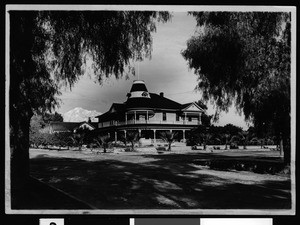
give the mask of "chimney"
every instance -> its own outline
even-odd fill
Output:
[[[160,92],[160,96],[163,97],[164,97],[164,93],[162,92]]]

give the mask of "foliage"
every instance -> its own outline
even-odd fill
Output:
[[[9,11],[10,21],[10,87],[9,91],[10,131],[10,140],[12,152],[12,161],[11,161],[13,177],[26,177],[29,173],[29,132],[30,120],[34,113],[41,113],[53,110],[59,103],[58,97],[61,85],[67,85],[71,88],[76,81],[86,72],[86,63],[88,59],[92,59],[96,80],[101,83],[103,78],[113,75],[117,78],[125,74],[126,70],[135,73],[130,66],[131,60],[141,60],[145,57],[150,57],[152,40],[151,33],[155,31],[155,21],[165,22],[170,19],[170,14],[166,12],[120,11]]]
[[[73,142],[74,146],[79,147],[79,150],[81,150],[83,144],[88,144],[90,140],[91,132],[88,128],[83,127],[79,127],[81,128],[76,129],[74,133],[73,133],[71,138]]]
[[[164,131],[166,132],[162,132],[160,138],[167,142],[168,142],[168,151],[171,151],[171,144],[174,142],[178,135],[178,133],[176,132]]]
[[[187,144],[188,146],[192,146],[202,144],[205,146],[208,144],[225,144],[225,149],[227,149],[227,145],[231,143],[231,137],[240,135],[238,134],[242,132],[243,132],[242,128],[235,126],[231,124],[227,124],[224,126],[216,126],[212,125],[210,126],[206,126],[202,124],[195,129],[193,129],[187,138]],[[239,139],[237,143],[239,143],[240,139]]]
[[[201,124],[207,127],[211,126],[211,122],[213,115],[208,115],[204,113],[202,113],[201,116]]]
[[[60,113],[55,112],[55,114],[43,113],[45,114],[37,115],[38,114],[33,115],[33,116],[30,121],[30,125],[29,140],[31,145],[41,145],[46,142],[48,141],[43,139],[45,139],[47,135],[45,133],[49,132],[48,124],[52,121],[61,121],[64,119],[63,118]],[[62,137],[60,137],[64,140],[63,134]],[[61,142],[60,145],[62,144]]]
[[[248,144],[249,136],[249,132],[245,131],[243,131],[239,133],[240,139],[241,140],[243,144],[243,148],[246,149],[246,145]]]
[[[46,113],[42,114],[43,118],[43,122],[46,124],[49,124],[51,122],[63,122],[63,118],[62,115],[56,112],[54,114],[52,113]]]
[[[225,138],[225,150],[229,149],[228,148],[229,141],[230,137],[230,134],[226,133],[224,133],[223,136],[223,141]]]
[[[37,134],[33,135],[30,136],[30,144],[35,147],[44,146],[42,147],[48,146],[67,147],[73,146],[72,137],[73,134],[69,132],[53,133],[54,134],[44,133],[38,132]]]
[[[138,132],[132,131],[127,131],[126,136],[126,140],[131,143],[131,151],[135,151],[135,148],[134,147],[137,142],[138,142],[140,137],[139,136]]]
[[[192,146],[199,145],[202,143],[202,138],[199,132],[196,132],[192,130],[189,134],[190,135],[187,135],[186,145],[188,146]]]
[[[104,135],[98,134],[94,139],[94,140],[97,144],[98,146],[103,148],[103,152],[106,153],[106,150],[109,146],[110,141],[111,143],[111,137],[108,135]]]
[[[206,104],[204,104],[202,100],[198,100],[197,103],[202,109],[207,110],[208,109]]]
[[[198,26],[202,28],[198,33],[198,35],[191,38],[187,43],[187,47],[182,53],[183,57],[188,61],[189,67],[193,69],[198,76],[199,81],[197,88],[203,92],[203,100],[213,100],[217,107],[216,118],[221,110],[227,111],[230,106],[234,103],[238,110],[244,113],[246,120],[253,122],[255,127],[259,130],[265,127],[271,127],[279,138],[281,132],[285,144],[286,156],[285,160],[289,161],[289,149],[288,145],[290,133],[290,48],[291,33],[290,13],[282,12],[193,12],[192,15],[196,18]]]

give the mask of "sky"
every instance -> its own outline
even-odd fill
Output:
[[[139,79],[144,80],[147,88],[149,92],[156,93],[164,92],[165,97],[183,104],[189,102],[201,100],[201,92],[195,90],[197,83],[197,77],[192,70],[189,69],[187,63],[180,53],[186,48],[186,44],[188,39],[193,36],[196,30],[196,20],[185,12],[174,12],[172,20],[166,23],[157,23],[157,28],[156,33],[153,33],[153,49],[151,59],[146,59],[141,62],[133,64],[136,70],[136,76],[130,75],[128,79],[122,78],[117,80],[113,77],[106,79],[101,86],[91,74],[85,74],[75,85],[71,91],[67,88],[61,89],[62,95],[58,97],[62,100],[57,112],[63,114],[76,107],[81,107],[88,110],[95,110],[102,113],[106,112],[110,107],[112,103],[121,103],[126,101],[126,95],[130,90],[133,80]],[[244,116],[237,113],[234,106],[230,108],[228,113],[222,112],[218,122],[213,124],[222,126],[230,123],[243,128],[247,130],[248,126],[244,120]],[[206,114],[214,114],[215,110],[212,104],[207,103],[208,109]]]

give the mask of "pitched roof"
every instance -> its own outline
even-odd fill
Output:
[[[117,113],[116,112],[112,113],[109,111],[107,111],[107,112],[101,115],[97,116],[98,120],[103,122],[105,121],[109,121],[116,118],[117,117]]]
[[[88,122],[88,124],[94,126],[92,127],[97,128],[98,124],[98,122]]]
[[[122,113],[128,109],[135,108],[143,108],[158,109],[181,110],[187,107],[192,104],[194,103],[192,102],[184,104],[181,104],[165,97],[155,93],[148,93],[150,94],[150,98],[128,98],[126,102],[122,103],[113,103],[111,107],[110,106],[110,110],[103,114],[98,116],[95,116],[99,119],[99,123],[101,120],[102,122],[117,119]],[[116,110],[115,112],[111,112],[112,107]],[[201,108],[196,102],[195,104]]]
[[[126,104],[126,108],[137,108],[142,107],[158,109],[158,108],[165,109],[171,109],[178,110],[182,108],[182,105],[172,100],[154,93],[150,93],[150,97],[149,99],[141,98],[131,98],[127,100]]]
[[[120,111],[125,110],[125,104],[123,103],[113,103],[110,109],[110,111],[113,107],[116,111]],[[97,117],[99,117],[98,115]]]
[[[186,108],[187,107],[191,104],[193,103],[191,102],[189,103],[182,104],[182,109]]]
[[[51,122],[50,125],[51,127],[53,132],[74,132],[72,131],[82,123],[80,122]]]
[[[72,132],[81,125],[85,123],[89,124],[90,125],[95,128],[96,128],[98,123],[96,122],[89,123],[89,122],[84,121],[82,122],[51,122],[50,125],[52,129],[53,132]]]

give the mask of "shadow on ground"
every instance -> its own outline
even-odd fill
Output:
[[[94,161],[88,161],[71,158],[39,157],[31,159],[31,175],[36,178],[57,188],[99,209],[221,209],[289,209],[291,205],[291,185],[289,178],[276,179],[267,177],[272,175],[262,175],[251,173],[250,179],[244,179],[238,171],[230,173],[230,176],[225,178],[221,175],[215,174],[210,170],[197,166],[198,161],[210,156],[200,154],[180,155],[167,154],[165,155],[145,155],[140,157],[148,157],[156,159],[145,163],[127,162],[109,159]],[[66,207],[57,202],[56,207],[64,209]],[[265,176],[259,180],[254,176]],[[262,158],[259,160],[267,160]]]
[[[35,210],[46,209],[91,209],[91,207],[83,202],[73,198],[56,189],[51,187],[48,185],[41,182],[34,178],[30,177],[28,181],[25,186],[12,189],[11,197],[12,195],[11,204],[11,209],[31,209]]]

